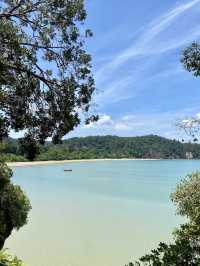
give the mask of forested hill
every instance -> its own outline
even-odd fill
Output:
[[[40,153],[37,158],[37,160],[53,160],[76,159],[112,158],[139,158],[172,159],[200,159],[200,145],[198,144],[183,143],[176,141],[153,135],[138,137],[128,137],[106,136],[92,136],[81,138],[73,138],[63,141],[63,143],[55,146],[49,142],[44,146],[40,148]],[[16,141],[9,139],[5,143],[3,150],[9,160],[13,161],[18,160],[24,160],[24,156],[23,152],[18,145]]]

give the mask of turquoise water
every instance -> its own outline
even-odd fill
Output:
[[[29,219],[29,223],[18,232],[14,232],[6,244],[12,254],[16,254],[30,266],[121,266],[135,259],[156,246],[161,241],[169,241],[173,228],[181,222],[181,218],[175,215],[175,210],[169,199],[170,192],[174,190],[178,181],[187,174],[200,168],[200,161],[188,161],[182,160],[172,161],[163,160],[159,161],[119,161],[85,162],[14,168],[14,182],[20,184],[30,199],[33,207]],[[71,168],[73,172],[63,172],[67,168]]]

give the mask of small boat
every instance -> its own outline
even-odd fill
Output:
[[[72,169],[64,169],[64,172],[72,172]]]

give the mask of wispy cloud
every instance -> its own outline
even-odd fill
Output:
[[[96,102],[100,105],[105,105],[109,103],[112,96],[112,103],[116,103],[123,100],[130,98],[131,95],[130,95],[126,89],[127,86],[132,82],[132,78],[130,77],[124,77],[126,78],[122,78],[119,80],[114,80],[114,81],[109,83],[104,87],[104,91],[100,92],[97,96],[96,98]],[[123,92],[126,90],[126,93]]]
[[[107,82],[104,87],[104,90],[98,94],[96,98],[96,102],[101,109],[104,106],[111,104],[116,104],[128,100],[136,98],[140,94],[144,91],[152,89],[151,85],[157,81],[162,80],[166,80],[171,79],[183,74],[185,71],[179,62],[171,63],[165,66],[165,68],[161,71],[153,73],[145,73],[152,68],[153,62],[150,60],[149,62],[145,62],[145,64],[138,64],[137,69],[133,70],[126,76],[115,80],[110,82]],[[154,64],[156,61],[154,58]],[[189,76],[184,76],[187,77]]]
[[[173,23],[176,20],[187,11],[193,8],[197,5],[200,4],[200,0],[193,0],[188,3],[182,4],[167,12],[163,15],[149,23],[141,32],[138,37],[133,39],[133,45],[122,51],[118,54],[114,56],[113,60],[112,60],[99,69],[95,74],[97,81],[102,81],[113,71],[121,66],[129,60],[135,58],[139,56],[143,56],[161,53],[177,48],[191,41],[198,36],[200,36],[200,27],[196,27],[188,37],[183,38],[180,40],[175,39],[174,42],[164,42],[161,46],[153,45],[155,41],[159,34],[160,34],[170,27]]]
[[[181,50],[192,42],[200,40],[200,27],[199,22],[200,0],[183,0],[171,2],[173,6],[164,13],[154,16],[154,10],[150,16],[154,19],[144,25],[144,19],[140,16],[136,18],[131,18],[126,21],[120,29],[120,25],[114,24],[114,27],[108,28],[113,34],[105,34],[103,41],[95,42],[95,49],[96,74],[95,74],[97,86],[100,92],[95,98],[95,102],[97,105],[97,112],[101,114],[99,122],[84,126],[82,125],[72,134],[85,136],[88,135],[100,135],[112,134],[124,136],[142,135],[149,134],[156,134],[168,137],[183,137],[182,132],[178,132],[175,126],[177,121],[199,113],[199,97],[198,82],[191,75],[186,73],[180,62]],[[145,0],[141,3],[137,4],[139,8],[146,8]],[[161,0],[155,14],[164,6]],[[132,36],[124,34],[123,27],[125,27],[125,31],[129,32]],[[192,97],[192,91],[187,89],[192,87],[194,97]],[[138,30],[136,25],[143,25]],[[100,41],[102,36],[100,30],[99,39]],[[119,25],[121,36],[118,30]]]

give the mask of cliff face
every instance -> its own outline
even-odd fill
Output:
[[[185,156],[187,160],[188,159],[193,159],[194,157],[193,158],[193,153],[191,152],[186,152]]]

